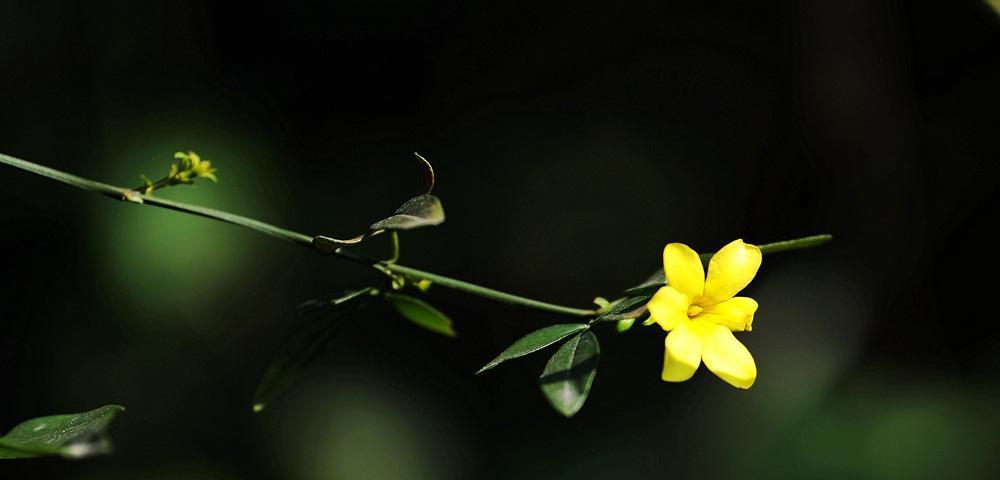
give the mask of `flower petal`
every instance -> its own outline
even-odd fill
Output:
[[[754,314],[758,307],[757,302],[751,298],[747,297],[735,297],[726,301],[704,307],[702,313],[695,318],[698,320],[703,320],[711,323],[725,326],[732,331],[751,331]]]
[[[669,285],[693,299],[699,297],[703,294],[705,285],[705,274],[703,265],[697,253],[686,245],[679,243],[670,243],[665,248],[663,254],[665,276]]]
[[[731,298],[748,285],[755,275],[761,263],[762,257],[760,249],[756,246],[745,243],[741,240],[735,240],[722,248],[711,258],[704,290],[705,303],[709,304],[722,302]]]
[[[751,355],[744,345],[736,339],[732,332],[727,328],[721,325],[715,325],[699,322],[698,328],[704,332],[702,351],[702,358],[707,368],[728,383],[736,387],[746,389],[753,385],[757,374],[755,363]]]
[[[664,362],[661,377],[664,381],[675,382],[685,381],[691,378],[701,363],[703,338],[688,320],[677,325],[667,336],[665,340],[665,347]]]
[[[688,321],[687,313],[690,303],[689,297],[671,286],[664,286],[659,289],[650,300],[647,305],[650,315],[650,319],[658,324],[666,331],[671,331],[680,323]]]

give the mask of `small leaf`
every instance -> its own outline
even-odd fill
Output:
[[[455,333],[452,327],[452,321],[445,315],[434,307],[419,299],[407,295],[392,293],[384,293],[383,298],[394,307],[397,312],[415,324],[430,331],[450,337],[454,337]]]
[[[339,239],[323,235],[315,236],[312,240],[313,247],[320,255],[328,255],[332,254],[341,247],[356,245],[374,236],[387,231],[400,231],[441,224],[445,220],[443,208],[439,199],[433,195],[425,194],[410,199],[396,210],[395,214],[372,224],[368,232],[349,239]]]
[[[572,337],[555,352],[546,365],[539,379],[541,389],[551,405],[564,416],[571,417],[581,409],[589,394],[596,374],[600,353],[599,344],[595,335],[588,331]]]
[[[370,230],[374,231],[383,230],[407,230],[441,224],[445,219],[443,207],[438,197],[429,194],[425,194],[410,199],[397,209],[394,215],[379,221],[371,225]]]
[[[662,275],[658,282],[646,283],[630,288],[622,292],[622,295],[627,297],[651,295],[655,294],[659,289],[666,285]]]
[[[355,237],[347,239],[340,239],[321,235],[313,238],[312,243],[315,250],[322,255],[328,255],[332,254],[341,247],[359,244],[369,238],[387,231],[398,231],[438,225],[444,222],[445,218],[443,207],[439,198],[430,194],[435,184],[435,176],[433,168],[429,161],[414,151],[415,156],[425,168],[426,180],[425,190],[422,194],[408,200],[395,211],[393,215],[373,223],[366,232]]]
[[[587,330],[590,327],[586,324],[556,324],[532,332],[519,339],[478,371],[477,375],[495,367],[501,363],[516,358],[521,357],[540,350],[553,344],[571,335]]]
[[[663,269],[661,268],[652,274],[644,281],[638,285],[625,290],[622,294],[627,297],[632,296],[651,295],[655,293],[658,289],[666,284],[666,281]]]
[[[367,304],[374,289],[369,287],[329,299],[308,301],[299,306],[297,312],[298,317],[305,319],[307,323],[291,335],[279,346],[278,351],[269,362],[261,376],[253,396],[253,412],[260,412],[272,401],[291,387],[301,369],[318,356],[329,342],[335,337],[346,318]],[[333,318],[323,319],[330,314]]]
[[[651,295],[641,295],[643,296],[627,297],[615,301],[607,312],[595,318],[594,322],[613,321],[627,319],[638,318],[647,312],[647,304],[651,298]]]
[[[80,413],[48,416],[31,419],[16,426],[0,439],[0,459],[31,458],[45,456],[61,456],[67,458],[82,458],[94,455],[110,453],[112,446],[105,433],[111,422],[118,413],[124,411],[123,407],[116,405],[107,405],[91,411]]]
[[[304,302],[296,307],[296,316],[301,319],[307,321],[311,321],[342,308],[343,304],[349,302],[365,295],[371,295],[378,290],[371,287],[361,289],[352,291],[338,293],[324,298],[311,300]]]

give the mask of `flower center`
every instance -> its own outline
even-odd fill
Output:
[[[690,305],[687,311],[687,316],[690,318],[696,317],[698,315],[703,311],[703,308],[697,305]]]

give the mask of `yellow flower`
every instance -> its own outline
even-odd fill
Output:
[[[732,332],[750,330],[757,303],[752,298],[735,296],[753,280],[762,259],[760,248],[737,239],[718,251],[710,260],[707,278],[699,255],[688,246],[678,243],[667,244],[663,252],[665,274],[668,284],[657,291],[648,304],[650,320],[669,332],[665,340],[665,350],[662,379],[671,382],[678,382],[690,379],[703,361],[709,370],[731,385],[746,389],[754,383],[757,371],[753,358],[745,346],[736,339]]]
[[[175,153],[175,157],[181,160],[180,172],[175,171],[172,167],[171,176],[177,176],[182,183],[191,183],[192,176],[206,178],[217,183],[217,177],[213,174],[218,170],[211,166],[211,162],[206,160],[202,160],[199,155],[192,151],[186,153],[182,152]]]

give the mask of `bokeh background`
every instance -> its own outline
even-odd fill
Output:
[[[371,271],[242,229],[171,212],[118,203],[6,167],[0,168],[0,241],[3,247],[0,328],[0,431],[30,417],[122,403],[128,410],[112,425],[115,455],[76,462],[55,459],[0,463],[0,478],[125,479],[772,478],[996,478],[999,474],[1000,329],[996,326],[996,160],[1000,151],[1000,17],[984,2],[811,1],[799,2],[475,2],[408,0],[221,5],[198,2],[0,2],[0,151],[113,184],[138,184],[137,175],[162,176],[178,149],[194,149],[219,166],[220,184],[166,190],[162,196],[239,212],[309,233],[352,236],[420,190],[422,172],[409,153],[417,150],[435,162],[448,222],[403,236],[403,263],[529,296],[584,307],[597,295],[612,297],[658,268],[663,244],[676,240],[708,252],[737,237],[758,243],[829,231],[837,240],[821,249],[768,257],[748,293],[761,303],[753,333],[743,335],[761,372],[751,391],[737,391],[703,370],[690,383],[661,383],[662,333],[651,327],[616,336],[610,326],[599,332],[604,355],[590,399],[578,417],[566,420],[549,409],[534,383],[547,355],[533,355],[478,377],[473,372],[520,335],[560,318],[434,288],[428,299],[455,319],[459,338],[452,341],[414,328],[384,307],[370,308],[336,339],[291,392],[263,414],[250,413],[251,390],[272,352],[295,329],[294,306],[312,297],[380,281]]]

